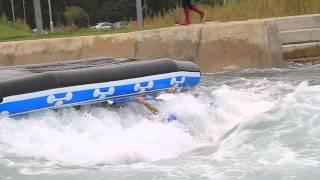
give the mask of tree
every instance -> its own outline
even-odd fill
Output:
[[[124,19],[130,19],[135,18],[136,14],[135,1],[133,0],[107,0],[100,9],[98,13],[98,20],[101,21],[112,21],[110,22],[120,21]]]
[[[145,11],[145,15],[152,17],[153,17],[160,14],[162,16],[167,12],[177,7],[179,1],[175,0],[144,0],[144,7],[146,8]]]
[[[71,7],[67,7],[65,12],[64,15],[66,19],[68,25],[74,25],[78,27],[87,27],[89,24],[89,18],[88,13],[81,8],[77,6],[69,6]]]
[[[87,26],[89,18],[91,23],[95,23],[101,21],[120,21],[124,19],[136,19],[136,13],[135,0],[51,0],[52,12],[53,18],[55,25],[59,25],[72,24],[83,26]],[[164,13],[169,11],[175,8],[179,2],[179,0],[142,0],[144,5],[144,10],[145,16],[151,16],[164,15]],[[25,0],[26,14],[27,18],[27,22],[31,27],[35,27],[34,15],[33,2],[32,0]],[[10,0],[0,0],[0,15],[5,14],[10,21],[11,18],[11,7]],[[42,10],[43,22],[45,27],[49,27],[49,21],[48,0],[41,0],[41,6]],[[22,0],[15,0],[16,17],[23,18]],[[68,10],[67,7],[77,7],[81,9],[74,9]],[[68,11],[74,11],[81,17],[76,17],[73,12]],[[82,20],[77,20],[80,18]]]

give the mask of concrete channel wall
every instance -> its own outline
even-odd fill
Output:
[[[51,39],[5,42],[0,43],[0,65],[13,65],[46,63],[76,59],[80,59],[104,56],[110,56],[114,58],[146,59],[167,58],[192,61],[198,64],[203,72],[214,72],[222,70],[229,67],[248,68],[265,68],[277,66],[281,66],[283,58],[279,31],[277,25],[271,21],[259,20],[253,20],[241,22],[215,23],[199,24],[187,26],[182,26],[153,30],[109,35],[89,36]]]
[[[292,61],[302,63],[312,63],[314,62],[319,63],[320,59],[320,14],[313,14],[309,15],[293,16],[285,17],[268,19],[278,25],[278,27],[280,32],[281,42],[283,46],[284,59],[287,61]]]

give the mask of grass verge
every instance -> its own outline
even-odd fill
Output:
[[[16,24],[11,24],[4,22],[0,21],[0,41],[6,41],[19,39],[28,38],[34,38],[35,36],[33,33],[27,30],[21,28]]]
[[[200,7],[206,10],[208,14],[207,21],[217,21],[221,22],[232,21],[236,21],[254,19],[288,16],[310,14],[315,14],[320,13],[320,0],[233,0],[235,1],[224,6],[216,6],[216,7],[205,5],[200,5]],[[162,17],[148,18],[145,19],[145,26],[148,28],[154,28],[172,26],[176,19],[183,19],[183,9],[179,8],[166,14]],[[193,23],[199,23],[199,17],[196,13],[192,13],[191,18]]]

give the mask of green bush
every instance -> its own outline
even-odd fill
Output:
[[[58,26],[55,28],[55,32],[60,33],[74,33],[79,31],[79,28],[77,26],[73,25],[69,26]]]
[[[29,25],[24,22],[21,18],[17,18],[15,23],[12,25],[15,27],[22,30],[27,31],[31,31],[31,29]]]
[[[75,25],[76,26],[81,28],[82,27],[88,27],[89,23],[89,18],[88,13],[81,8],[76,6],[70,6],[69,8],[68,6],[64,14],[65,17],[68,25],[71,26]]]

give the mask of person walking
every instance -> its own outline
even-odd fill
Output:
[[[176,24],[181,25],[187,25],[191,24],[190,15],[190,11],[193,11],[199,14],[201,21],[201,23],[204,23],[206,20],[207,13],[206,11],[201,9],[197,7],[191,3],[191,0],[182,0],[182,4],[184,13],[185,19],[183,22],[177,21],[176,20]]]

